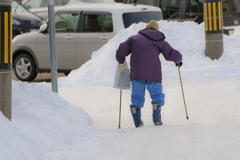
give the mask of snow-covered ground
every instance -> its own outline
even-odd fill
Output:
[[[240,112],[240,43],[240,28],[237,28],[235,34],[231,36],[224,36],[224,52],[222,58],[213,61],[204,55],[204,26],[189,22],[184,23],[159,21],[160,30],[165,33],[167,41],[183,54],[183,64],[181,71],[184,91],[189,118],[187,121],[183,100],[178,71],[174,63],[165,61],[161,55],[163,70],[163,90],[166,96],[165,105],[162,109],[163,126],[154,126],[152,122],[152,110],[150,97],[147,91],[145,105],[142,111],[143,127],[135,129],[129,107],[131,94],[130,90],[123,90],[122,99],[121,129],[118,130],[120,90],[112,88],[116,69],[115,52],[121,42],[145,27],[145,23],[134,24],[130,28],[121,31],[103,47],[94,53],[91,60],[87,62],[80,68],[70,73],[68,77],[59,78],[59,94],[51,92],[51,83],[25,83],[13,80],[13,121],[9,121],[0,113],[0,160],[90,160],[94,159],[103,160],[120,160],[124,159],[131,160],[161,159],[170,160],[238,160],[240,156],[240,122],[239,118]]]

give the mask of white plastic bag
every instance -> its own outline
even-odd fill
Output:
[[[122,89],[130,89],[130,74],[128,66],[126,62],[126,60],[123,64],[119,64],[118,62],[115,76],[115,80],[114,83],[113,88]]]

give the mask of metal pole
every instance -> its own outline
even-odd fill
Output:
[[[180,13],[179,18],[182,22],[184,20],[185,16],[186,5],[187,1],[185,0],[181,0],[180,3]],[[191,2],[187,2],[189,3]],[[187,4],[189,5],[191,4]]]
[[[219,59],[224,51],[223,40],[223,20],[222,5],[222,1],[220,0],[204,0],[204,12],[205,32],[205,55],[209,57],[213,60],[215,59]]]
[[[57,64],[56,51],[55,34],[55,30],[54,13],[54,0],[49,0],[48,10],[49,20],[49,34],[50,46],[51,62],[51,76],[52,90],[57,93],[58,93],[58,89],[57,72]]]
[[[12,23],[11,4],[11,0],[0,0],[0,110],[3,114],[5,116],[11,121],[12,119]]]

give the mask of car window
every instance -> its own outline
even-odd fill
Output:
[[[40,7],[48,7],[49,1],[47,0],[42,0],[43,2]],[[58,2],[58,0],[54,0],[54,5],[55,7]]]
[[[70,0],[58,0],[56,4],[56,6],[60,6],[65,5],[70,2],[68,1]]]
[[[79,0],[77,1],[83,2],[87,2],[100,3],[104,3],[104,0]]]
[[[112,15],[110,14],[85,14],[84,17],[84,21],[83,32],[112,32],[113,30]]]
[[[40,7],[42,0],[30,0],[24,4],[24,8],[25,7],[29,9],[32,8],[36,8]]]
[[[228,0],[227,2],[223,3],[223,7],[222,5],[223,11],[223,16],[226,17],[240,17],[240,0]]]
[[[79,18],[80,15],[76,13],[56,13],[55,16],[55,32],[57,33],[72,32],[76,32],[77,30],[77,29]]]
[[[138,4],[149,5],[153,5],[155,0],[138,0],[137,3]]]
[[[174,13],[178,13],[180,10],[180,1],[178,0],[162,0],[160,4],[160,8],[162,9],[163,13],[163,18],[166,19],[170,18]]]
[[[19,4],[17,2],[13,1],[12,2],[12,12],[16,11],[17,12],[27,12],[27,10]]]
[[[158,21],[162,19],[162,16],[160,11],[158,12],[152,11],[148,11],[150,12],[136,12],[124,13],[123,16],[124,27],[127,28],[132,24],[135,23],[143,22],[147,23],[151,20],[155,20]]]
[[[105,15],[104,23],[103,26],[104,24],[103,28],[103,32],[113,32],[113,28],[112,15]]]
[[[48,7],[49,2],[47,1],[49,0],[45,0],[45,2],[44,0],[40,7]],[[54,5],[56,2],[56,0],[54,0]]]
[[[200,3],[196,0],[190,0],[188,4],[185,13],[186,11],[185,18],[186,19],[191,19],[195,18],[198,14],[195,13],[199,13],[203,12],[203,9],[200,10],[200,8],[204,7],[203,6],[199,4],[202,4]]]
[[[67,4],[68,2],[69,4],[69,0],[54,0],[54,6],[62,6]],[[42,3],[41,7],[48,7],[48,3],[49,4],[48,0],[45,0],[43,4]]]

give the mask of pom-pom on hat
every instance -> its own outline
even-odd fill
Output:
[[[146,28],[153,28],[157,30],[159,30],[159,27],[157,22],[153,20],[151,20],[146,26]]]

